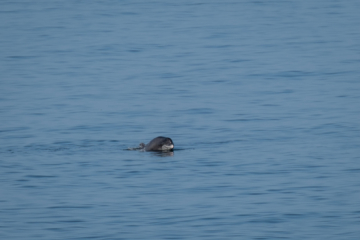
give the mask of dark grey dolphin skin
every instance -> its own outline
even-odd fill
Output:
[[[170,138],[159,136],[150,141],[148,144],[141,143],[139,147],[142,149],[144,149],[146,151],[172,151],[174,147],[174,144],[171,138]]]

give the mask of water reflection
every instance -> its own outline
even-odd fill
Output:
[[[174,152],[172,151],[168,151],[170,152],[151,152],[152,155],[162,157],[172,157],[174,156]]]

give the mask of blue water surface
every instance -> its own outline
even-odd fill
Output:
[[[2,0],[0,7],[0,239],[280,239],[360,239],[360,1],[284,1],[80,1]],[[158,136],[172,137],[176,148],[172,155],[126,150]]]

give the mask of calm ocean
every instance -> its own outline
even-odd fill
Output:
[[[53,239],[106,239],[299,239],[360,240],[360,6],[359,0],[280,1],[197,1],[127,1],[1,0],[0,5],[0,239],[48,240]],[[158,136],[172,137],[176,150],[169,155],[125,150]]]

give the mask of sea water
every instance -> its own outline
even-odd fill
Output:
[[[0,239],[343,239],[360,239],[360,5],[359,1],[154,1],[10,1],[2,0],[0,7]],[[127,150],[158,136],[171,137],[176,145],[172,155]]]

